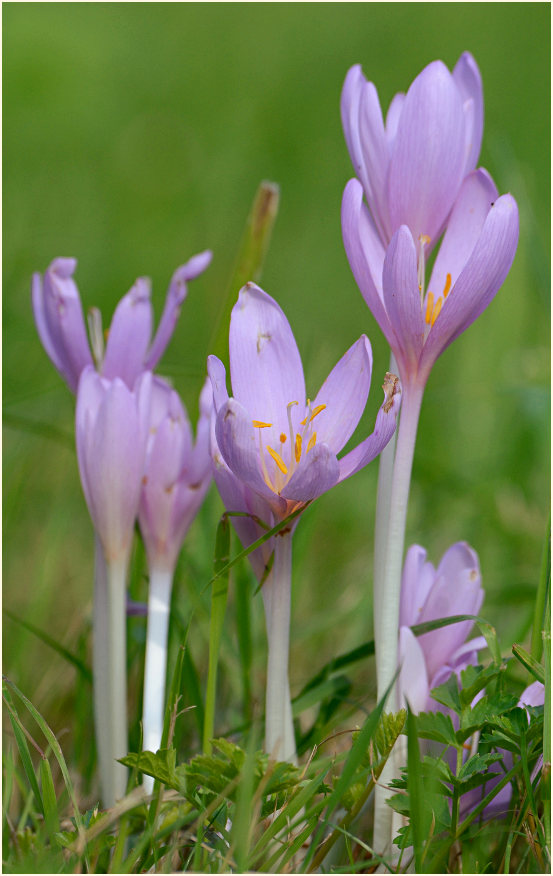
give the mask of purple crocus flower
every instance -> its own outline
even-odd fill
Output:
[[[480,150],[483,126],[483,100],[481,76],[473,57],[465,51],[451,73],[441,61],[432,62],[416,77],[406,94],[395,94],[384,122],[376,87],[366,80],[359,65],[352,67],[347,74],[341,97],[341,113],[345,137],[355,172],[362,185],[370,212],[369,220],[384,246],[389,243],[396,229],[404,224],[408,226],[415,240],[428,237],[430,246],[439,237],[466,174],[475,168]]]
[[[306,398],[304,375],[299,352],[289,324],[279,305],[259,287],[249,282],[241,291],[232,312],[229,339],[231,378],[234,396],[230,399],[226,390],[224,365],[215,356],[208,357],[208,372],[212,382],[216,412],[215,433],[220,454],[232,474],[242,483],[264,500],[276,520],[282,519],[362,468],[379,454],[394,432],[400,397],[398,382],[392,379],[386,386],[386,398],[378,413],[374,433],[338,461],[337,455],[351,437],[364,410],[371,381],[372,351],[368,340],[364,335],[351,347],[334,368],[313,400]]]
[[[231,316],[229,346],[233,398],[228,397],[224,365],[214,355],[208,358],[208,372],[212,382],[215,411],[212,439],[215,480],[227,510],[252,515],[231,518],[244,545],[248,546],[269,528],[307,506],[313,499],[362,468],[378,454],[393,435],[400,400],[399,381],[389,374],[385,383],[385,400],[379,411],[374,432],[338,461],[337,455],[354,432],[366,404],[372,372],[372,352],[367,338],[362,336],[339,361],[312,402],[307,398],[301,358],[289,324],[279,305],[255,284],[249,282],[241,291]],[[262,593],[267,624],[268,656],[265,747],[269,753],[282,759],[296,759],[288,676],[291,575],[291,547],[295,521],[249,556],[258,579],[263,582]]]
[[[342,207],[342,227],[345,247],[354,276],[365,300],[387,339],[397,362],[403,384],[423,388],[436,359],[486,308],[502,285],[514,259],[518,238],[518,208],[510,194],[498,196],[494,182],[484,169],[470,172],[463,182],[450,215],[445,233],[433,267],[428,288],[425,292],[425,235],[417,239],[405,223],[394,232],[389,246],[385,249],[371,222],[367,207],[363,203],[363,188],[355,178],[346,185]]]
[[[152,377],[150,372],[144,372],[137,380],[133,391],[120,379],[107,380],[99,375],[91,366],[87,366],[81,375],[77,396],[76,419],[76,440],[79,471],[89,511],[103,547],[106,563],[125,562],[129,552],[139,501],[146,454]]]
[[[430,691],[447,680],[453,671],[457,675],[470,664],[476,664],[478,651],[486,647],[485,637],[479,637],[465,642],[473,626],[473,621],[459,622],[415,637],[410,627],[420,623],[461,614],[478,614],[483,600],[478,556],[466,542],[458,542],[448,549],[436,569],[426,558],[426,551],[418,545],[412,545],[407,552],[402,579],[400,611],[398,703],[402,705],[407,699],[413,711],[434,711],[438,704],[430,698]]]
[[[91,310],[91,338],[94,355],[100,374],[108,379],[121,378],[131,390],[139,374],[156,366],[170,340],[183,302],[187,293],[187,282],[199,276],[211,262],[211,253],[207,251],[195,256],[176,270],[171,280],[162,317],[151,345],[152,317],[149,280],[140,277],[129,292],[120,301],[115,311],[109,331],[105,352],[99,311]],[[58,258],[51,263],[43,278],[37,272],[32,277],[32,305],[38,333],[48,355],[73,392],[76,392],[81,373],[86,366],[94,364],[89,346],[79,293],[73,278],[77,260],[70,258]]]
[[[150,428],[139,511],[139,522],[147,553],[149,568],[172,572],[185,536],[204,498],[212,478],[210,448],[210,420],[212,408],[212,389],[209,380],[204,384],[200,398],[200,415],[195,443],[186,411],[177,393],[162,378],[153,379]]]

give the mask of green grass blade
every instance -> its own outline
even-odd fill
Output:
[[[421,776],[419,743],[415,717],[408,704],[407,723],[407,758],[408,776],[407,780],[410,803],[410,822],[413,840],[413,845],[415,864],[415,872],[420,873],[424,872],[422,868],[425,827],[423,823],[424,805],[424,796]]]
[[[515,643],[512,647],[512,653],[534,678],[543,684],[545,679],[544,667],[527,651],[521,646]]]
[[[42,641],[46,645],[54,650],[65,660],[76,668],[79,672],[88,682],[92,683],[92,671],[81,659],[59,643],[45,632],[27,621],[24,620],[8,610],[4,608],[4,613],[12,620],[22,626]]]
[[[216,695],[217,673],[220,647],[227,600],[229,580],[228,562],[230,553],[230,525],[227,514],[223,514],[219,522],[217,529],[214,562],[214,582],[212,586],[211,612],[210,621],[208,670],[203,737],[203,749],[205,754],[211,754],[212,748],[211,741],[214,734],[214,726]]]
[[[279,197],[279,189],[276,184],[264,181],[258,187],[244,231],[237,258],[236,266],[232,275],[225,301],[219,310],[219,315],[212,333],[208,352],[217,355],[224,363],[228,365],[228,328],[231,311],[240,289],[249,281],[259,282],[265,257],[278,211]]]
[[[60,829],[56,795],[53,780],[50,764],[48,758],[44,757],[41,761],[40,770],[42,797],[46,830],[51,840]]]
[[[243,704],[244,702],[244,719],[247,723],[251,721],[253,712],[253,706],[251,688],[251,671],[253,654],[251,620],[251,582],[246,568],[243,564],[237,570],[235,577],[236,601],[236,608],[235,613],[241,673]]]
[[[548,522],[548,526],[543,548],[540,575],[536,597],[531,640],[531,654],[536,661],[540,660],[543,646],[542,633],[544,626],[544,619],[547,600],[550,589],[551,563],[551,516]]]
[[[33,792],[38,810],[40,814],[44,815],[43,805],[38,783],[27,743],[21,722],[14,706],[13,701],[8,691],[4,688],[3,696],[7,707],[16,743],[26,777]]]
[[[73,805],[75,822],[79,831],[84,831],[83,823],[75,793],[61,748],[55,735],[43,717],[34,706],[12,681],[3,676],[4,682],[25,706],[36,722],[47,740],[58,763],[70,798]]]

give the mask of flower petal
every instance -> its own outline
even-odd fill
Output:
[[[341,220],[344,245],[351,269],[361,293],[389,343],[392,348],[398,345],[384,303],[382,293],[382,274],[385,252],[367,209],[363,203],[363,190],[358,180],[352,179],[347,184],[343,193]]]
[[[400,669],[397,684],[398,708],[404,708],[407,701],[413,712],[418,713],[426,710],[429,693],[428,678],[424,656],[417,639],[408,627],[401,627],[399,631],[398,659]]]
[[[449,286],[454,285],[472,253],[482,231],[483,226],[492,204],[498,198],[498,192],[492,179],[484,169],[480,169],[470,174],[465,178],[448,221],[447,227],[435,261],[428,287],[437,299],[446,285],[448,273],[450,275]]]
[[[270,504],[283,509],[285,505],[266,483],[261,472],[257,432],[253,425],[249,414],[237,400],[231,398],[218,410],[215,427],[216,440],[222,456],[232,473],[238,478],[268,500]]]
[[[386,198],[386,181],[389,162],[389,149],[379,100],[376,88],[372,82],[364,82],[361,94],[359,120],[359,135],[363,153],[363,164],[367,178],[362,180],[368,205],[383,242],[386,243],[390,235],[390,225],[388,205]]]
[[[250,425],[252,418],[273,424],[275,434],[288,430],[287,419],[287,403],[297,400],[299,404],[292,412],[293,421],[299,419],[299,409],[303,410],[305,399],[305,383],[300,355],[291,328],[281,308],[268,294],[251,282],[240,290],[238,301],[232,310],[229,337],[229,354],[233,395],[248,413]]]
[[[441,618],[464,614],[478,614],[482,603],[484,594],[481,586],[481,578],[477,554],[466,543],[461,542],[450,547],[443,556],[437,569],[435,581],[429,593],[420,617],[420,623]],[[473,626],[474,621],[464,621],[447,626],[422,635],[418,640],[425,655],[429,677],[432,678],[441,666],[449,663],[454,653],[465,641]]]
[[[391,381],[384,384],[385,392],[385,400],[377,415],[374,431],[365,440],[339,460],[340,475],[339,482],[349,477],[361,469],[376,457],[388,443],[395,431],[401,399],[401,391],[398,378],[391,375]]]
[[[147,278],[139,278],[131,289],[121,300],[117,306],[110,327],[101,372],[104,377],[112,380],[119,377],[131,390],[137,378],[144,369],[144,362],[151,335],[152,323],[152,311],[150,299],[150,285]]]
[[[68,384],[72,391],[76,392],[80,376],[85,366],[93,364],[88,342],[79,292],[72,276],[76,266],[76,260],[69,258],[57,258],[48,267],[41,284],[38,275],[34,276],[32,291],[34,312],[38,331],[47,353]]]
[[[152,370],[161,358],[173,334],[180,312],[180,308],[187,294],[187,282],[194,279],[206,270],[212,260],[212,254],[209,250],[192,257],[188,262],[178,268],[174,273],[170,283],[162,315],[154,338],[145,360],[145,367]]]
[[[358,341],[354,343],[335,366],[323,384],[312,405],[313,411],[321,404],[327,405],[317,416],[314,427],[321,442],[327,444],[336,455],[345,445],[353,433],[364,411],[370,387],[372,368],[372,352],[370,342],[364,334]]]
[[[214,355],[208,356],[207,365],[208,375],[211,382],[213,394],[213,398],[216,412],[227,402],[229,398],[226,383],[226,371],[222,362]]]
[[[426,234],[434,241],[447,217],[461,184],[465,165],[465,120],[460,93],[444,63],[437,61],[427,66],[412,83],[405,98],[391,155],[388,180],[388,194],[392,233],[402,224],[408,225],[415,240]]]
[[[390,104],[386,117],[386,124],[385,128],[386,132],[386,137],[388,144],[388,149],[391,150],[396,135],[400,117],[405,99],[405,94],[400,92],[395,95]]]
[[[446,303],[427,337],[420,363],[421,372],[429,371],[434,362],[447,346],[467,328],[482,312],[494,297],[507,275],[515,255],[518,238],[518,208],[512,196],[507,194],[500,197],[490,209],[475,247],[449,295]]]
[[[416,371],[424,340],[424,321],[421,308],[421,297],[418,283],[416,250],[409,227],[403,225],[396,231],[387,250],[383,270],[383,286],[385,306],[397,340],[397,345],[394,351],[403,380],[407,373]]]
[[[410,627],[420,622],[420,616],[429,592],[434,581],[435,571],[434,566],[426,561],[427,553],[423,547],[415,544],[410,546],[406,554],[403,570],[400,595],[400,614],[399,625]]]
[[[318,442],[301,461],[288,483],[280,492],[281,497],[290,501],[303,503],[308,502],[327,491],[338,482],[339,472],[339,465],[335,455],[329,446]]]
[[[467,128],[467,159],[465,169],[465,173],[472,171],[476,166],[480,152],[482,138],[484,118],[484,110],[482,80],[479,69],[472,55],[468,52],[464,52],[460,57],[452,73],[453,78],[465,102],[470,101],[472,105],[471,114],[471,124]]]

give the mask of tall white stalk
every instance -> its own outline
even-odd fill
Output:
[[[274,560],[272,570],[262,589],[266,618],[268,641],[268,667],[267,672],[265,750],[280,760],[287,760],[296,764],[296,757],[288,672],[291,599],[292,532],[275,536]]]
[[[169,614],[173,574],[169,571],[152,569],[150,575],[144,683],[143,712],[143,749],[155,752],[160,748],[163,729],[167,658],[167,645]],[[143,786],[146,793],[152,793],[154,778],[144,775]]]
[[[127,735],[126,673],[126,560],[106,563],[98,535],[96,538],[95,575],[93,629],[93,677],[96,735],[103,804],[108,808],[126,793],[127,769],[116,761],[128,753]]]
[[[424,386],[411,384],[402,386],[403,396],[389,501],[389,511],[383,563],[380,567],[381,582],[377,589],[378,599],[375,608],[375,621],[378,631],[375,635],[377,680],[377,694],[379,701],[392,682],[397,669],[397,659],[400,595],[407,511],[415,443]],[[390,793],[385,787],[398,772],[399,764],[399,753],[394,749],[382,774],[375,793],[374,836],[374,849],[380,854],[390,854],[392,850],[393,812],[384,802]],[[395,686],[389,694],[388,709],[393,711],[397,708]]]

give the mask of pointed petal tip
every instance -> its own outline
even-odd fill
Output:
[[[77,259],[72,257],[56,257],[51,263],[47,269],[47,272],[56,273],[61,279],[67,279],[71,277],[75,271],[77,266]]]

